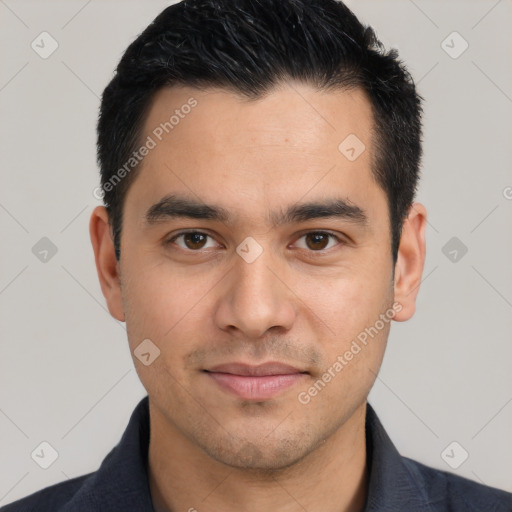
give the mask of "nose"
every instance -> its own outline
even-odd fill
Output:
[[[215,314],[215,322],[220,329],[234,333],[238,332],[246,339],[258,339],[263,337],[270,329],[287,331],[292,328],[297,313],[296,296],[286,282],[283,268],[272,255],[270,250],[265,250],[256,260],[249,263],[241,257],[236,257],[232,269],[223,281]]]

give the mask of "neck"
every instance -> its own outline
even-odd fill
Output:
[[[154,506],[156,512],[196,511],[201,512],[220,511],[255,512],[268,510],[321,512],[361,512],[364,506],[368,481],[366,462],[365,417],[366,403],[362,404],[342,426],[303,459],[289,467],[268,471],[251,470],[230,467],[214,460],[171,425],[150,402],[151,436],[148,454],[149,483]]]

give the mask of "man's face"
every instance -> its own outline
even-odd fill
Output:
[[[337,432],[363,405],[382,362],[390,321],[376,323],[393,305],[393,268],[387,198],[372,176],[371,106],[363,93],[357,90],[322,93],[302,84],[287,84],[252,102],[226,91],[179,88],[162,89],[154,98],[141,139],[144,144],[149,135],[156,144],[146,155],[125,199],[120,268],[122,300],[131,352],[148,338],[161,352],[148,367],[134,357],[138,374],[151,399],[152,421],[218,461],[241,468],[278,468],[294,463],[315,450],[326,439]],[[222,209],[228,214],[223,220],[173,216],[164,204],[147,215],[152,207],[170,195]],[[287,209],[309,203],[333,203],[338,200],[346,203],[338,216],[324,217],[304,208],[301,216],[282,218]],[[374,327],[360,351],[352,347],[353,359],[344,357],[360,334]],[[263,368],[264,376],[245,375],[266,362],[292,366],[291,375],[278,366]],[[181,114],[167,134],[161,127],[178,108]],[[328,372],[331,380],[310,390]],[[192,97],[198,105],[183,109]],[[361,148],[357,139],[367,148],[354,160]]]

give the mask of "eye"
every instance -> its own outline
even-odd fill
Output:
[[[215,243],[210,235],[206,233],[197,231],[180,232],[166,241],[165,245],[175,244],[183,250],[193,252],[198,252],[205,249],[216,247]],[[341,239],[332,233],[321,231],[308,232],[300,237],[296,243],[300,249],[304,249],[313,252],[321,252],[329,249],[337,244],[344,243]],[[208,239],[213,240],[209,246]],[[298,242],[303,239],[303,242]]]
[[[333,234],[328,232],[318,231],[307,233],[301,236],[298,240],[305,239],[305,243],[299,248],[315,251],[313,252],[318,252],[329,249],[334,245],[329,246],[329,239],[333,239],[339,243],[342,243],[342,240]]]
[[[165,242],[165,245],[170,245],[168,244],[174,243],[178,240],[182,240],[183,244],[177,243],[175,244],[179,247],[185,250],[194,251],[198,251],[210,247],[215,247],[215,245],[211,246],[207,246],[206,242],[208,238],[212,238],[211,236],[205,233],[196,231],[191,231],[187,232],[182,232],[174,236]]]

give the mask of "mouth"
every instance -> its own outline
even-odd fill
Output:
[[[223,390],[242,399],[259,401],[269,399],[274,397],[302,381],[310,374],[306,371],[289,365],[276,362],[269,362],[256,366],[240,363],[229,363],[220,365],[204,370],[207,376],[211,380]]]

